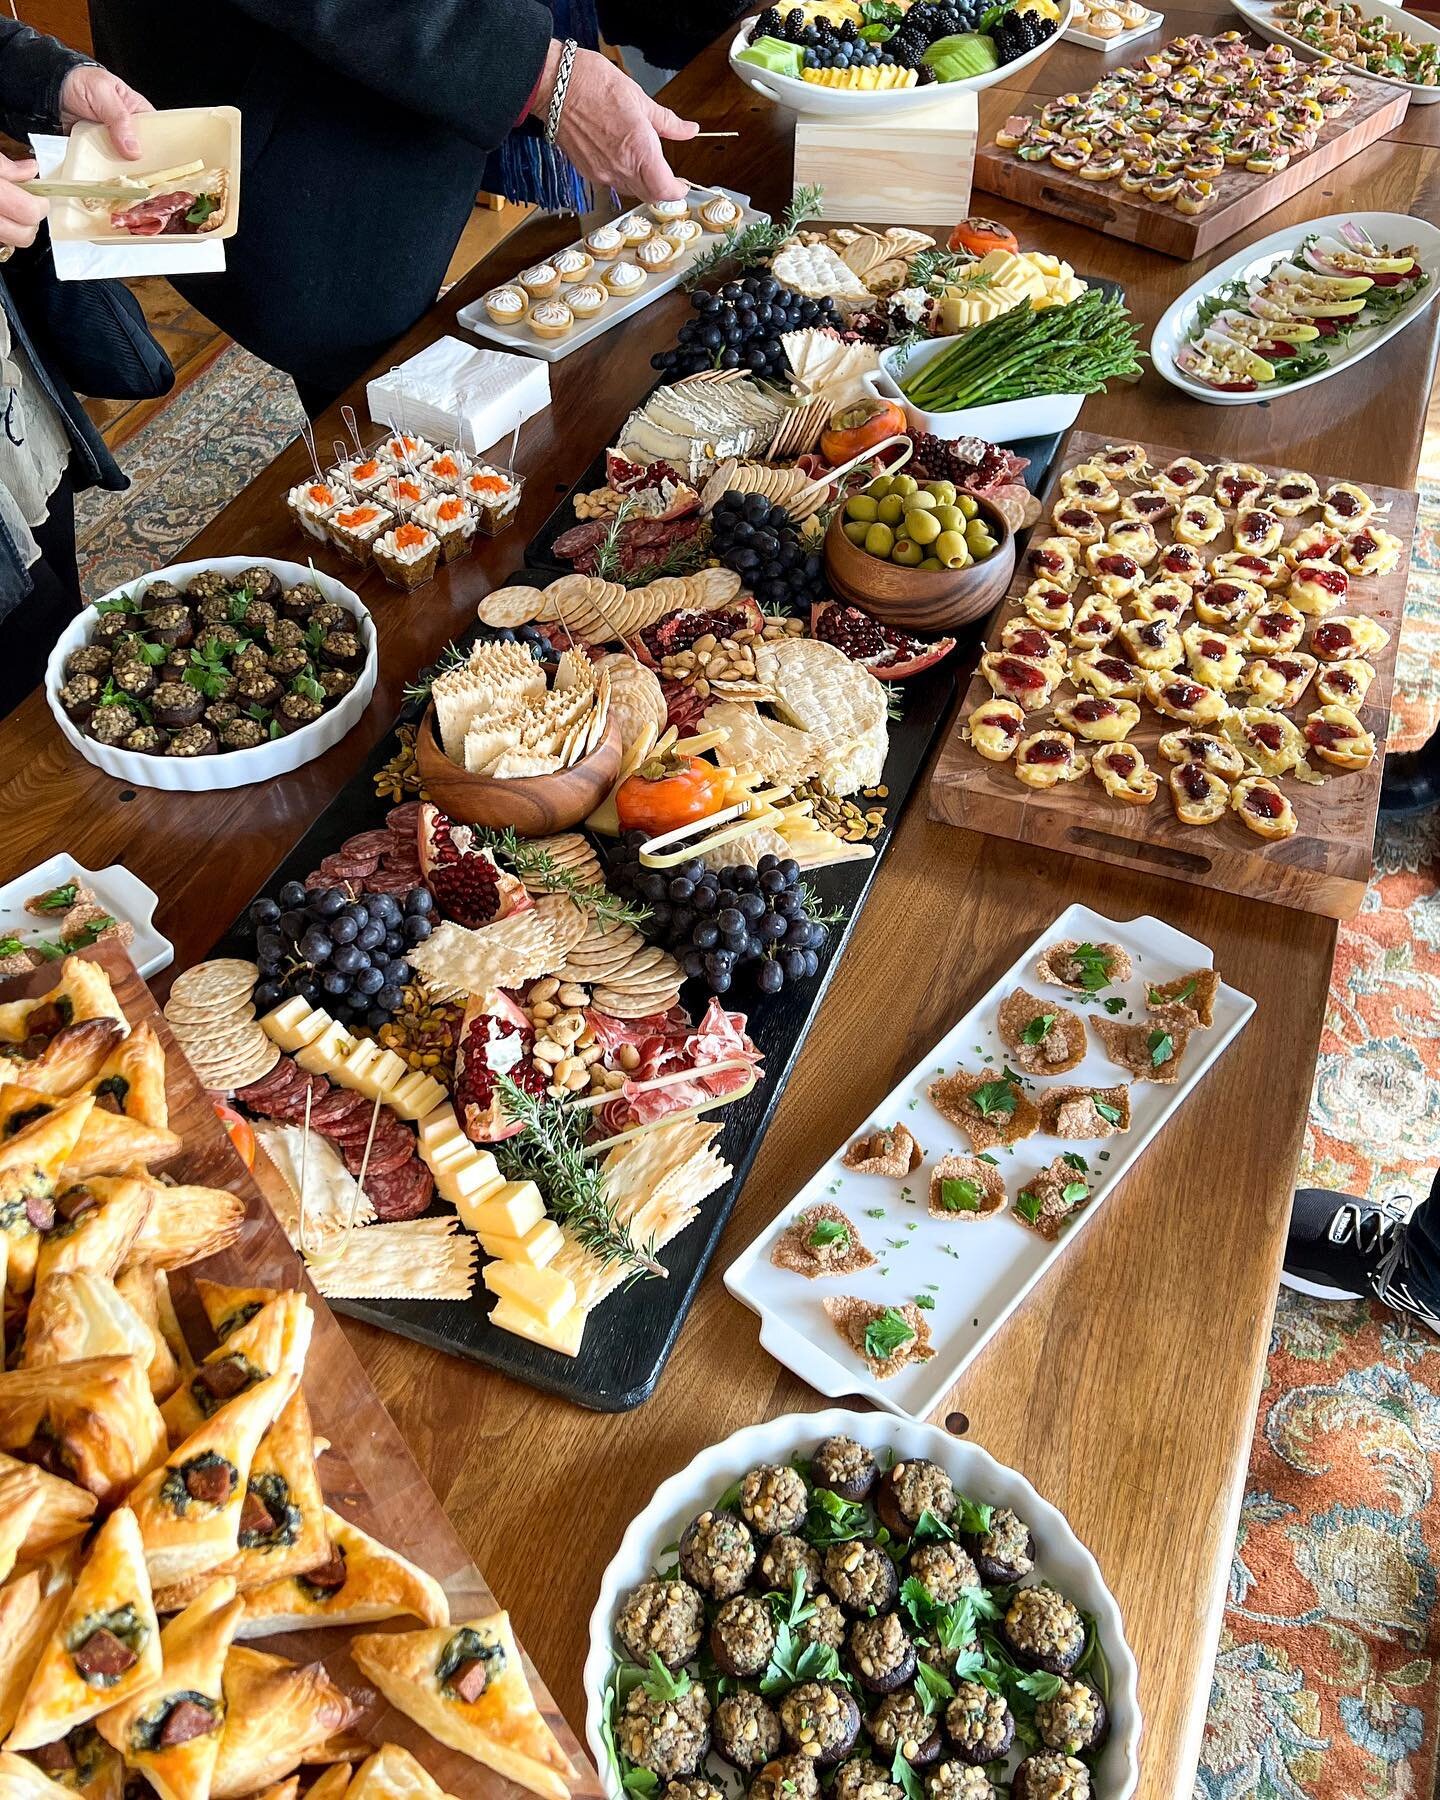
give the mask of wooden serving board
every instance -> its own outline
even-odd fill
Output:
[[[1123,191],[1117,179],[1100,184],[1043,163],[1029,163],[992,141],[982,146],[975,159],[974,186],[1071,222],[1185,260],[1193,260],[1250,225],[1391,131],[1404,118],[1411,96],[1394,85],[1345,74],[1345,83],[1355,91],[1355,102],[1343,116],[1326,122],[1315,149],[1270,175],[1229,167],[1216,179],[1217,197],[1202,214],[1185,215],[1174,206]]]
[[[165,1048],[170,1125],[183,1139],[184,1148],[161,1172],[177,1181],[223,1188],[246,1198],[248,1217],[240,1239],[233,1248],[173,1273],[170,1286],[188,1342],[199,1358],[214,1342],[194,1291],[195,1275],[227,1283],[303,1289],[315,1314],[303,1385],[317,1435],[331,1440],[318,1468],[328,1506],[429,1572],[445,1588],[455,1623],[492,1613],[498,1604],[458,1537],[326,1303],[316,1292],[263,1195],[263,1183],[280,1179],[261,1156],[254,1176],[246,1170],[154,999],[121,946],[104,944],[84,953],[105,967],[130,1023],[149,1020]],[[367,1707],[355,1730],[376,1744],[393,1740],[408,1747],[453,1796],[517,1800],[528,1791],[436,1740],[370,1690],[349,1655],[350,1629],[333,1627],[249,1640],[250,1646],[306,1664],[321,1660],[334,1679]],[[602,1791],[593,1767],[522,1648],[528,1678],[537,1703],[576,1769],[572,1800],[600,1800]],[[54,984],[55,970],[48,965],[0,988],[5,1000],[44,992]],[[359,1630],[417,1629],[419,1620],[399,1619]]]
[[[1323,786],[1308,785],[1287,774],[1280,781],[1298,816],[1298,832],[1288,840],[1264,841],[1230,813],[1212,825],[1188,826],[1175,817],[1157,744],[1164,732],[1184,728],[1141,702],[1141,719],[1130,739],[1160,778],[1161,790],[1149,805],[1132,806],[1110,798],[1091,774],[1049,790],[1029,789],[1017,779],[1012,761],[992,762],[979,755],[962,735],[964,720],[991,690],[976,670],[931,778],[930,815],[947,823],[1338,918],[1356,915],[1370,874],[1389,712],[1418,496],[1360,480],[1385,514],[1377,522],[1403,541],[1399,564],[1384,578],[1353,579],[1339,613],[1373,617],[1391,636],[1384,650],[1369,658],[1377,673],[1358,716],[1377,741],[1378,752],[1366,770],[1345,773],[1313,758],[1313,767],[1327,776]],[[1063,444],[1034,532],[1044,537],[1062,472],[1091,457],[1113,439],[1077,430]],[[1030,577],[1018,566],[1010,593],[990,622],[985,648],[998,648],[1002,628],[1017,614]],[[1320,703],[1312,683],[1288,715],[1300,724]],[[1146,444],[1152,470],[1190,452]],[[1234,546],[1229,528],[1202,554],[1220,554]],[[1311,471],[1323,492],[1333,481],[1361,478]],[[1320,516],[1317,510],[1287,524],[1286,537]],[[1028,730],[1048,721],[1048,710],[1030,716]],[[1299,651],[1309,653],[1309,620]],[[1163,548],[1170,536],[1163,524],[1157,533]],[[1065,681],[1056,692],[1061,698],[1074,690]],[[1180,622],[1182,630],[1196,619],[1192,610]],[[1272,476],[1286,472],[1256,464]]]

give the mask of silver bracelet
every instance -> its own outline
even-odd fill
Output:
[[[557,139],[562,111],[572,72],[578,44],[573,38],[567,38],[562,45],[555,83],[547,111],[544,132],[547,143],[554,145]]]

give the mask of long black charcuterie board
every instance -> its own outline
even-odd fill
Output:
[[[889,792],[873,859],[812,870],[805,876],[826,909],[842,911],[816,980],[771,996],[745,993],[726,996],[726,1006],[747,1013],[748,1028],[764,1055],[764,1076],[754,1089],[716,1115],[724,1123],[716,1146],[735,1171],[729,1182],[702,1203],[700,1217],[662,1253],[669,1279],[640,1282],[605,1299],[589,1318],[579,1356],[570,1358],[493,1327],[486,1316],[493,1297],[479,1284],[469,1301],[332,1300],[331,1308],[488,1366],[593,1410],[630,1410],[649,1397],[667,1361],[815,1016],[873,884],[901,812],[954,696],[956,679],[949,659],[903,684],[903,717],[891,726],[889,751],[882,779]],[[301,880],[348,837],[382,824],[391,803],[377,798],[374,776],[399,748],[393,730],[263,885],[262,893],[273,894],[287,880]],[[211,954],[252,957],[253,933],[243,913]],[[697,1018],[708,999],[698,983],[688,983],[680,998]],[[418,702],[401,712],[395,727],[417,723],[423,707]]]

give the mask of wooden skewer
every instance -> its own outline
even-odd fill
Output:
[[[359,1171],[356,1177],[353,1195],[341,1239],[342,1247],[353,1229],[364,1189],[381,1103],[381,1096],[377,1093],[374,1100],[370,1125]]]
[[[307,1079],[303,1124],[299,1184],[297,1235],[300,1254],[307,1259],[313,1254],[306,1243],[306,1195],[313,1089]]]
[[[694,134],[694,138],[737,138],[740,134],[738,130],[730,131],[699,131]]]

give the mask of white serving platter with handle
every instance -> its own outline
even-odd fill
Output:
[[[599,312],[587,318],[577,318],[574,327],[560,339],[538,337],[522,319],[512,324],[499,324],[490,317],[482,296],[457,310],[457,322],[471,333],[503,348],[555,364],[626,321],[685,281],[698,258],[722,242],[724,235],[702,230],[702,234],[655,272],[630,296],[611,296]],[[751,206],[749,196],[727,188],[692,186],[692,218],[698,219],[699,208],[709,199],[724,196],[740,206],[739,228],[769,220],[770,215]],[[603,286],[604,271],[613,264],[597,260],[582,281]],[[651,219],[648,207],[634,206],[611,222],[620,225],[637,214]],[[586,249],[583,236],[561,248]],[[614,260],[634,260],[629,249]],[[555,298],[564,299],[564,287],[579,283],[563,284]]]
[[[0,886],[0,938],[19,937],[23,947],[32,947],[41,940],[57,943],[60,915],[49,917],[25,911],[25,902],[73,880],[93,894],[95,902],[119,922],[129,922],[134,932],[128,951],[140,975],[147,980],[174,961],[174,945],[154,927],[153,916],[158,900],[156,893],[124,866],[116,863],[94,872],[63,851]]]
[[[632,1521],[602,1577],[589,1628],[589,1646],[583,1673],[586,1702],[586,1736],[607,1800],[632,1800],[622,1787],[606,1744],[604,1695],[618,1656],[614,1630],[616,1615],[631,1590],[654,1575],[687,1524],[749,1470],[761,1464],[787,1465],[795,1454],[808,1456],[825,1436],[844,1434],[877,1453],[893,1451],[897,1459],[929,1458],[946,1470],[957,1492],[975,1501],[1009,1508],[1031,1527],[1036,1546],[1036,1580],[1049,1583],[1093,1617],[1109,1669],[1109,1735],[1096,1763],[1095,1794],[1107,1800],[1130,1800],[1139,1784],[1141,1725],[1136,1661],[1125,1637],[1122,1615],[1097,1562],[1064,1515],[1020,1473],[998,1462],[978,1445],[928,1425],[894,1419],[883,1413],[829,1409],[785,1415],[745,1428],[706,1449],[658,1487],[648,1504]],[[714,1759],[705,1771],[722,1782],[728,1771]]]
[[[1386,212],[1350,212],[1310,220],[1277,231],[1234,254],[1189,287],[1162,316],[1152,335],[1150,354],[1155,368],[1166,381],[1190,397],[1215,406],[1235,406],[1282,399],[1354,366],[1381,348],[1424,313],[1440,293],[1440,229],[1421,218]],[[1398,247],[1413,244],[1422,268],[1430,279],[1389,323],[1360,331],[1332,356],[1329,367],[1294,381],[1270,383],[1250,392],[1230,393],[1211,388],[1187,376],[1175,360],[1188,341],[1202,303],[1232,280],[1246,281],[1287,259],[1311,236],[1335,236],[1347,222],[1361,228],[1376,242]]]
[[[902,1123],[925,1150],[924,1164],[904,1179],[856,1173],[842,1164],[843,1143],[724,1272],[725,1287],[759,1316],[761,1344],[780,1362],[826,1396],[862,1395],[893,1414],[921,1419],[935,1411],[956,1379],[1034,1285],[1063,1258],[1070,1243],[1102,1214],[1107,1198],[1175,1111],[1183,1105],[1256,1010],[1254,1000],[1221,983],[1212,1027],[1192,1032],[1177,1084],[1130,1083],[1130,1132],[1092,1143],[1036,1134],[995,1154],[1007,1191],[1007,1208],[989,1218],[932,1219],[927,1206],[930,1169],[946,1153],[971,1154],[969,1140],[929,1100],[926,1089],[936,1077],[963,1069],[1000,1073],[1008,1054],[995,1026],[1000,1003],[1016,986],[1090,1020],[1109,1015],[1089,997],[1038,981],[1034,966],[1042,949],[1059,940],[1118,943],[1133,959],[1132,979],[1099,997],[1122,995],[1129,1004],[1120,1021],[1143,1021],[1145,989],[1213,964],[1210,948],[1147,914],[1121,923],[1077,904],[1066,909],[886,1096],[851,1136]],[[892,1307],[929,1292],[933,1357],[880,1382],[832,1325],[822,1306],[826,1295],[851,1294]],[[843,1210],[878,1263],[854,1275],[813,1279],[774,1266],[770,1248],[801,1210],[827,1201]],[[1066,1151],[1086,1158],[1094,1197],[1053,1243],[1019,1222],[1008,1205],[1036,1173]],[[1073,1071],[1034,1082],[1028,1091],[1037,1099],[1047,1085],[1110,1086],[1131,1079],[1107,1058],[1092,1022],[1086,1059]]]
[[[1277,0],[1233,0],[1233,8],[1253,30],[1269,41],[1283,43],[1309,57],[1320,58],[1327,53],[1289,30],[1285,24],[1276,22]],[[1361,9],[1367,16],[1382,18],[1398,32],[1406,34],[1419,44],[1440,44],[1440,29],[1421,16],[1384,0],[1361,0]],[[1409,93],[1413,105],[1429,105],[1440,101],[1440,87],[1409,82],[1397,76],[1381,74],[1353,65],[1341,64],[1368,79],[1386,82]]]
[[[878,369],[867,371],[860,380],[875,397],[903,405],[910,430],[948,440],[971,435],[999,444],[1062,433],[1075,423],[1086,397],[1078,394],[1049,394],[944,412],[929,412],[915,405],[904,395],[897,378],[900,373],[916,374],[960,341],[958,334],[928,340],[911,347],[894,346],[882,351]]]
[[[948,94],[977,93],[1003,82],[1007,82],[1046,55],[1060,41],[1073,17],[1077,0],[1067,0],[1055,31],[1024,55],[983,74],[957,81],[878,91],[831,88],[773,72],[741,60],[741,53],[747,48],[753,17],[747,17],[732,40],[728,52],[731,71],[757,94],[793,112],[808,117],[892,119],[937,106]]]
[[[309,763],[341,740],[361,717],[373,694],[378,670],[377,638],[371,616],[357,594],[341,581],[311,566],[260,556],[233,556],[201,559],[157,569],[131,583],[115,588],[79,613],[58,638],[46,666],[45,693],[60,731],[81,756],[113,777],[134,785],[171,791],[198,792],[233,788],[273,779]],[[312,724],[253,748],[190,758],[145,754],[99,743],[70,719],[58,701],[68,655],[88,643],[96,621],[96,605],[125,596],[141,597],[154,581],[167,579],[183,591],[190,578],[206,570],[233,577],[254,566],[272,571],[284,587],[315,584],[325,601],[338,602],[356,617],[356,629],[366,656],[354,688]]]

